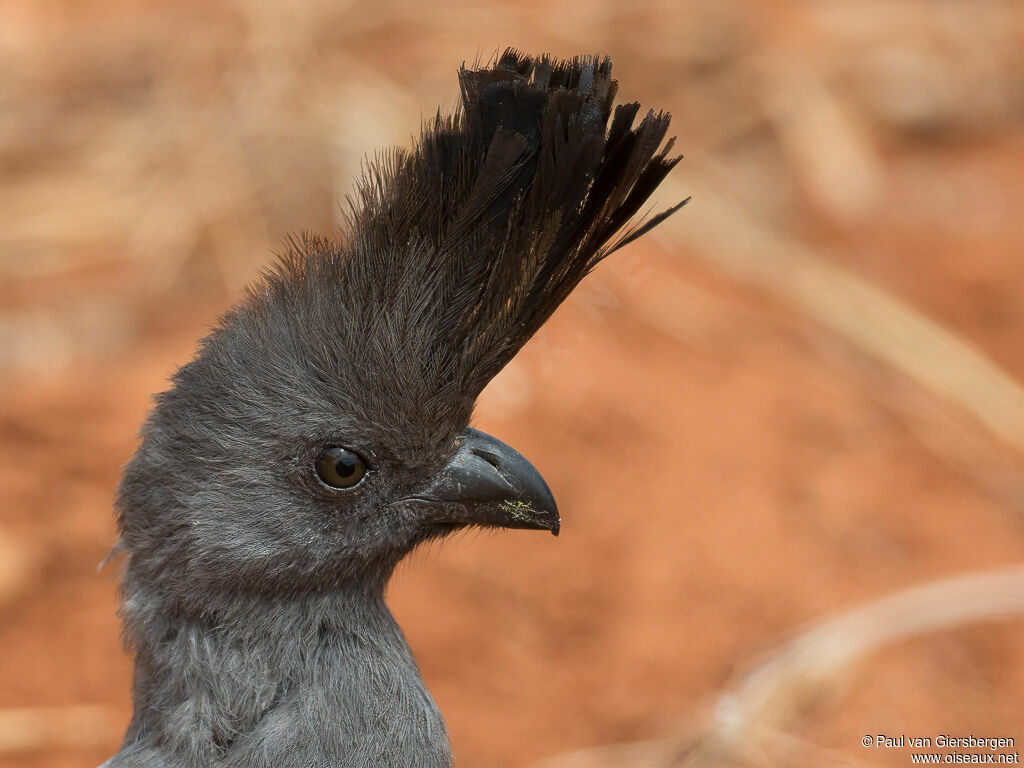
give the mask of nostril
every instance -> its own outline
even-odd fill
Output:
[[[497,456],[485,450],[477,448],[471,448],[470,452],[482,459],[499,471],[501,466]]]

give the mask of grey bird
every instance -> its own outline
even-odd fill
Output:
[[[117,493],[123,636],[134,661],[134,712],[120,749],[106,768],[310,768],[380,766],[442,768],[452,765],[446,727],[383,596],[395,565],[419,544],[470,526],[559,530],[560,518],[552,495],[537,469],[511,447],[468,426],[476,397],[603,257],[645,233],[684,203],[630,228],[629,224],[679,158],[669,156],[668,114],[649,112],[638,121],[639,104],[611,105],[617,88],[608,58],[536,59],[510,49],[486,67],[460,70],[461,110],[429,120],[412,149],[387,152],[369,164],[350,203],[347,223],[338,241],[309,236],[291,240],[288,249],[223,317],[156,401]]]

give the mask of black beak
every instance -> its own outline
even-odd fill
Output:
[[[560,519],[555,501],[546,483],[536,468],[510,446],[485,433],[468,428],[457,440],[457,450],[449,462],[440,470],[427,488],[408,500],[422,502],[427,509],[426,521],[430,523],[476,524],[513,528],[550,530],[556,537],[560,529]]]

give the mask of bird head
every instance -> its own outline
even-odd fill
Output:
[[[616,88],[607,58],[534,59],[510,50],[486,68],[460,70],[462,106],[454,115],[429,120],[412,150],[386,152],[368,165],[353,197],[344,236],[337,241],[308,236],[294,239],[279,260],[220,321],[157,401],[118,491],[120,550],[128,555],[126,578],[183,606],[199,606],[213,592],[327,590],[343,585],[382,585],[397,562],[420,542],[469,525],[559,531],[556,503],[537,469],[511,447],[468,426],[476,397],[596,264],[613,250],[643,234],[680,206],[630,229],[626,227],[678,159],[667,157],[672,141],[662,146],[670,117],[651,112],[637,122],[638,103],[611,107]]]

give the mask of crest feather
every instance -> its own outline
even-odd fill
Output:
[[[545,55],[535,59],[510,48],[486,68],[459,69],[462,107],[449,117],[439,113],[426,124],[412,151],[389,152],[367,165],[351,206],[347,241],[330,261],[342,268],[346,299],[372,303],[377,320],[389,324],[388,339],[403,338],[406,352],[416,352],[420,375],[433,380],[436,394],[473,399],[552,314],[584,276],[611,252],[643,235],[681,207],[685,201],[630,229],[626,227],[681,158],[669,156],[674,139],[663,144],[670,121],[669,113],[649,111],[638,121],[640,105],[632,102],[611,108],[619,84],[611,76],[611,59],[588,55],[560,61]]]

